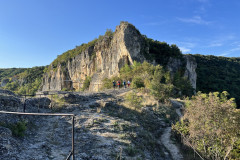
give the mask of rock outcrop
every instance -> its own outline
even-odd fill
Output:
[[[168,60],[167,68],[170,72],[172,76],[176,73],[181,69],[185,70],[184,71],[184,77],[186,77],[190,82],[190,83],[195,90],[196,90],[196,85],[197,75],[196,71],[197,65],[196,61],[194,57],[190,55],[185,55],[184,54],[183,59],[179,59],[170,57],[169,62]]]
[[[146,42],[144,38],[140,33],[133,25],[126,22],[121,22],[121,24],[116,27],[114,34],[110,36],[108,35],[103,36],[103,38],[98,40],[94,45],[89,47],[84,51],[80,53],[63,64],[59,63],[56,68],[52,69],[47,73],[44,74],[43,78],[42,91],[50,91],[66,89],[73,89],[73,88],[77,90],[81,88],[86,77],[88,76],[92,77],[90,85],[90,90],[95,91],[100,88],[102,79],[120,75],[119,74],[120,68],[127,64],[131,65],[135,61],[142,62],[146,60],[144,54],[149,53],[149,49],[146,45]],[[187,65],[186,70],[185,76],[188,77],[191,82],[193,87],[196,88],[196,84],[195,61],[190,61],[193,60],[189,58],[185,58],[187,62],[185,65]],[[180,69],[177,67],[182,66],[183,62],[179,59],[175,61],[180,65],[177,64],[175,69]]]
[[[20,98],[16,96],[13,92],[6,90],[0,90],[0,110],[14,111],[18,111],[22,105]]]
[[[197,62],[196,62],[195,58],[189,55],[185,55],[187,56],[184,56],[186,60],[186,67],[185,71],[184,76],[185,77],[189,80],[193,88],[196,90],[196,85],[197,75],[196,70],[197,66]]]

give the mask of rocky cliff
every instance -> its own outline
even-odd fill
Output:
[[[77,90],[82,87],[82,83],[87,76],[93,77],[92,78],[90,86],[90,90],[98,90],[100,85],[103,78],[119,75],[120,68],[127,64],[132,65],[134,61],[142,62],[146,60],[145,55],[149,53],[149,48],[146,44],[144,37],[140,33],[133,25],[126,22],[122,22],[118,27],[117,25],[115,32],[111,35],[104,35],[101,39],[99,38],[94,45],[90,46],[80,53],[73,57],[68,59],[65,63],[58,63],[54,69],[52,63],[48,72],[43,75],[42,91],[53,90],[61,90],[65,88],[69,89],[73,88]],[[192,58],[188,58],[188,56],[184,56],[184,60],[173,58],[174,59],[169,58],[168,68],[170,71],[175,72],[181,68],[185,64],[185,75],[190,81],[193,87],[196,88],[196,62]],[[173,62],[171,65],[171,59]]]

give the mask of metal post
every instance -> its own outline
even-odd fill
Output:
[[[41,95],[39,96],[38,107],[38,113],[39,111],[40,103]]]
[[[74,158],[74,125],[75,127],[74,122],[75,117],[73,115],[72,118],[72,160],[74,160],[75,156]]]
[[[25,94],[24,107],[23,112],[25,112],[26,106],[26,94]]]
[[[52,97],[53,95],[51,93],[51,103],[50,107],[52,110]]]
[[[64,107],[65,105],[65,92],[64,94]]]
[[[25,114],[26,104],[26,100],[25,98],[23,107],[23,111]]]

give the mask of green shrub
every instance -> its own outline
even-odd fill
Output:
[[[190,97],[194,94],[194,90],[189,81],[189,80],[182,76],[181,75],[179,72],[175,74],[173,81],[173,83],[177,90],[181,91],[181,95],[187,96]]]
[[[87,90],[85,89],[89,89],[90,84],[91,80],[91,77],[87,76],[84,81],[83,84],[83,86],[82,91]]]
[[[12,124],[7,127],[10,128],[12,132],[13,135],[17,137],[23,137],[27,128],[27,122],[23,121],[20,121],[15,124]]]
[[[140,88],[145,87],[143,79],[140,77],[135,77],[132,82],[132,87],[135,88]]]
[[[64,88],[60,91],[68,91],[68,89],[66,88]]]
[[[168,99],[169,99],[170,96],[172,96],[172,94],[174,87],[172,83],[171,85],[169,78],[168,79],[169,74],[165,73],[162,67],[161,66],[157,66],[155,71],[154,72],[153,78],[150,85],[151,94],[157,99],[163,102],[164,101]]]
[[[108,79],[110,78],[105,78],[102,82],[103,84],[101,89],[108,89],[113,88],[113,81],[115,81],[116,82],[116,86],[117,88],[117,81],[120,80],[122,82],[121,78],[117,77],[111,77],[113,78]]]
[[[111,79],[107,78],[106,78],[101,82],[103,83],[102,88],[103,89],[109,89],[113,87],[113,85]]]
[[[128,155],[132,157],[134,156],[139,152],[138,149],[137,149],[133,146],[129,145],[125,150]]]
[[[138,96],[137,95],[135,92],[131,92],[127,94],[125,98],[130,105],[136,109],[134,110],[139,109],[142,107],[142,103],[143,101],[142,97]]]
[[[237,141],[236,141],[233,147],[233,151],[232,149],[230,156],[232,160],[239,160],[240,158],[240,139]]]
[[[234,147],[238,148],[233,144],[237,145],[237,142],[240,138],[239,129],[240,119],[240,115],[236,109],[236,105],[233,98],[229,99],[227,98],[228,94],[226,91],[221,93],[217,92],[207,94],[203,94],[200,92],[190,100],[187,100],[183,120],[174,127],[181,133],[188,137],[194,147],[208,159],[231,159],[229,152],[230,153],[234,154],[237,152],[233,152]]]

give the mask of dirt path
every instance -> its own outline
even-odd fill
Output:
[[[171,139],[170,136],[171,138],[171,127],[167,127],[164,131],[161,137],[161,141],[163,144],[167,149],[170,153],[173,159],[174,160],[183,160],[183,157],[180,152],[179,149],[174,143]],[[176,108],[176,112],[180,118],[182,115],[180,109],[182,106],[182,104],[176,101],[172,100],[171,101],[172,105]]]

